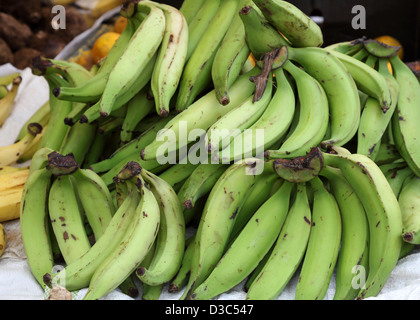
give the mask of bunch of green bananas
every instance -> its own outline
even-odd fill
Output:
[[[397,49],[372,40],[359,39],[322,48],[323,39],[320,27],[296,7],[283,0],[185,0],[180,9],[154,1],[125,1],[120,13],[127,18],[127,26],[97,70],[89,71],[72,62],[39,58],[31,70],[47,80],[50,90],[48,121],[32,160],[21,203],[22,238],[32,273],[42,287],[59,284],[71,291],[88,288],[85,299],[99,299],[117,287],[126,292],[136,291],[135,279],[143,285],[143,299],[158,299],[165,285],[174,293],[184,290],[181,299],[212,299],[244,281],[248,299],[276,299],[294,275],[300,274],[295,299],[324,299],[334,271],[336,283],[335,299],[361,299],[378,295],[398,261],[418,244],[420,224],[417,199],[420,158],[416,142],[420,128],[415,125],[420,99],[420,85],[413,73],[396,55]],[[65,269],[58,273],[53,272],[56,253],[64,259]],[[44,118],[45,108],[27,121],[36,124]],[[186,239],[187,227],[195,231]]]

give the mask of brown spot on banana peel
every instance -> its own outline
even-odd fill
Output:
[[[238,212],[239,208],[236,208],[236,209],[232,215],[229,219],[231,220],[235,219],[236,216]]]
[[[413,241],[414,237],[413,232],[407,232],[403,234],[403,240],[409,243],[412,241]]]

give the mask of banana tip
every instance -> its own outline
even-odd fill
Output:
[[[144,275],[146,271],[144,267],[139,267],[138,269],[137,267],[136,274],[141,277],[142,276]]]
[[[229,104],[230,103],[230,99],[226,96],[225,96],[221,98],[219,102],[220,102],[221,105],[225,106]]]
[[[167,109],[166,108],[162,108],[164,109],[161,109],[159,113],[160,117],[165,118],[169,115],[169,113]]]
[[[408,233],[404,233],[403,236],[404,241],[409,242],[411,242],[412,241],[414,237],[412,232],[406,232]]]
[[[183,202],[183,205],[185,209],[189,210],[193,208],[194,206],[191,200],[187,200]]]
[[[61,93],[61,89],[58,87],[57,87],[53,89],[52,92],[55,97],[59,97],[60,93]]]
[[[177,293],[179,291],[179,287],[178,286],[174,284],[170,284],[168,288],[168,292],[171,293]]]
[[[81,123],[87,123],[88,121],[88,119],[86,115],[82,115],[79,121]]]

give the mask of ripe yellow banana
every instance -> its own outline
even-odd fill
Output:
[[[29,176],[29,168],[25,167],[21,168],[15,168],[18,170],[14,170],[9,172],[4,172],[0,173],[0,194],[4,191],[15,187],[19,187],[23,186]]]
[[[2,99],[0,99],[0,126],[2,126],[6,120],[10,115],[13,109],[15,104],[15,100],[22,80],[21,76],[19,76],[14,79],[12,83],[12,87]]]
[[[0,167],[8,166],[17,162],[21,155],[25,153],[30,146],[31,148],[31,142],[35,139],[37,135],[41,133],[43,129],[42,126],[37,123],[32,123],[28,125],[28,133],[19,141],[15,143],[8,146],[4,146],[0,147]]]
[[[7,243],[6,236],[3,224],[0,223],[0,257],[2,256],[6,248]]]
[[[0,192],[0,222],[10,221],[11,220],[18,219],[19,215],[21,200],[23,192],[23,185],[19,186],[4,190]]]

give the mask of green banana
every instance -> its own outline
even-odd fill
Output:
[[[155,106],[154,101],[149,92],[150,88],[145,87],[137,93],[127,104],[127,111],[121,126],[121,144],[124,145],[132,140],[134,131],[139,123],[149,114],[154,110]]]
[[[275,194],[262,204],[245,226],[209,275],[192,293],[191,299],[196,300],[208,300],[232,288],[243,280],[256,268],[258,264],[269,250],[277,238],[289,211],[290,200],[294,183],[285,182]]]
[[[92,74],[88,70],[78,63],[65,60],[51,59],[45,58],[40,56],[34,59],[31,68],[33,74],[41,76],[45,76],[52,73],[61,75],[68,82],[71,87],[76,87],[82,85],[88,81],[92,78]]]
[[[109,115],[113,109],[118,97],[124,96],[135,85],[137,92],[141,89],[138,84],[137,80],[149,63],[153,62],[154,57],[162,41],[165,27],[165,16],[162,10],[151,2],[143,1],[137,4],[136,10],[147,15],[133,34],[126,48],[110,72],[104,89],[99,102],[99,111],[101,115],[105,117]]]
[[[298,269],[304,256],[306,250],[311,228],[311,224],[312,214],[308,199],[307,188],[305,183],[296,183],[296,194],[295,199],[291,203],[289,212],[279,235],[266,262],[248,289],[246,299],[249,300],[273,300],[277,298],[284,289]]]
[[[62,146],[59,150],[62,154],[66,154],[73,153],[75,160],[81,165],[83,165],[86,156],[95,138],[98,127],[96,123],[92,124],[86,123],[82,123],[78,122],[69,129],[65,138],[63,141]]]
[[[68,86],[60,86],[53,89],[53,93],[56,98],[62,100],[67,100],[76,102],[93,103],[97,102],[100,98],[105,87],[109,74],[116,63],[120,58],[138,27],[140,25],[140,21],[135,17],[128,17],[126,26],[108,53],[103,62],[100,66],[97,73],[92,78],[82,85],[77,87]]]
[[[324,49],[315,47],[309,48],[289,48],[289,59],[295,61],[304,68],[304,70],[319,82],[327,95],[330,113],[330,117],[331,133],[327,140],[323,141],[323,144],[345,145],[351,140],[357,131],[360,119],[360,101],[357,87],[355,82],[348,72],[341,61]]]
[[[194,16],[188,22],[188,27],[189,33],[188,40],[187,57],[187,61],[191,56],[195,50],[200,40],[207,29],[210,23],[216,14],[218,10],[222,0],[215,0],[213,1],[206,1],[201,5],[199,9]]]
[[[385,78],[376,70],[369,66],[365,63],[345,54],[335,51],[328,51],[334,56],[338,58],[344,65],[354,80],[359,90],[373,98],[377,99],[383,111],[386,112],[390,107],[392,103],[391,93]]]
[[[185,163],[180,162],[178,163],[173,165],[166,170],[159,174],[159,177],[167,182],[174,190],[180,188],[184,182],[197,167],[197,165],[189,162]]]
[[[74,185],[90,227],[91,227],[96,241],[100,238],[108,226],[116,210],[110,191],[98,174],[91,170],[79,168],[70,175],[74,180]]]
[[[182,205],[186,209],[190,209],[194,207],[197,200],[203,196],[209,193],[212,188],[217,181],[226,169],[227,169],[228,165],[222,164],[208,164],[204,163],[202,164],[198,164],[194,169],[188,176],[186,180],[183,184],[178,193],[178,198]]]
[[[398,199],[400,206],[401,210],[403,227],[402,234],[404,241],[416,245],[420,243],[419,236],[419,225],[420,227],[418,210],[419,196],[418,194],[419,190],[420,180],[417,176],[413,175],[408,177],[403,186],[399,194]]]
[[[181,265],[178,270],[175,276],[170,282],[168,288],[168,293],[177,293],[186,286],[188,279],[189,271],[190,273],[191,262],[194,250],[194,235],[186,240],[186,247],[184,250],[184,252]]]
[[[289,44],[278,32],[258,11],[252,4],[248,6],[244,6],[240,11],[239,14],[244,26],[246,41],[249,48],[256,60],[261,60],[266,53],[270,52],[275,49]]]
[[[121,90],[121,95],[117,95],[115,102],[113,103],[111,113],[108,115],[112,117],[115,114],[122,111],[123,112],[126,107],[128,102],[143,88],[150,82],[151,77],[154,67],[154,63],[157,56],[156,54],[150,58],[150,62],[146,65],[142,72],[134,81],[136,84],[125,88],[127,90]],[[89,106],[80,117],[79,121],[85,123],[91,123],[101,118],[106,116],[103,112],[101,115],[101,99],[94,104]]]
[[[398,197],[400,193],[404,183],[408,177],[413,176],[413,172],[410,167],[406,165],[402,166],[401,166],[397,164],[390,164],[392,167],[385,170],[384,166],[380,167],[384,174],[395,195]]]
[[[110,136],[110,134],[101,134],[97,131],[90,147],[85,157],[85,159],[83,163],[82,168],[86,169],[90,167],[92,165],[100,161],[101,161],[102,157],[103,156],[106,144]]]
[[[235,145],[231,143],[229,154],[231,160],[240,158],[240,154],[245,158],[254,156],[258,156],[258,150],[264,151],[270,148],[284,136],[289,128],[293,119],[295,113],[296,101],[295,95],[292,87],[285,75],[283,68],[280,68],[273,71],[275,78],[275,90],[271,100],[261,117],[250,127],[243,133],[241,138],[242,144],[241,154],[235,153]],[[257,139],[257,134],[258,130],[264,130],[264,138],[262,142]]]
[[[419,129],[416,120],[420,116],[419,113],[418,106],[420,102],[420,84],[417,80],[414,74],[402,60],[397,56],[390,58],[390,60],[393,70],[393,74],[400,86],[400,90],[396,110],[392,118],[392,129],[394,141],[398,151],[417,176],[420,172],[419,149],[418,150],[417,136]]]
[[[230,159],[231,155],[225,155],[224,149],[230,152],[230,148],[226,149],[230,144],[237,144],[238,142],[237,136],[241,136],[241,134],[256,122],[262,115],[266,109],[272,98],[273,83],[269,81],[260,100],[254,101],[253,95],[248,98],[239,106],[225,114],[219,119],[207,130],[205,147],[211,157],[220,158],[219,151],[223,160],[225,158]],[[239,148],[242,148],[242,141],[239,141]]]
[[[165,151],[175,151],[180,150],[186,147],[189,141],[180,141],[180,131],[186,131],[187,138],[194,129],[206,130],[221,117],[241,104],[246,99],[254,93],[255,85],[249,79],[259,71],[255,68],[239,77],[232,86],[230,91],[231,101],[228,106],[220,105],[215,96],[214,89],[196,101],[190,106],[182,112],[178,114],[166,124],[165,128],[157,135],[155,140],[148,145],[141,151],[142,159],[144,160],[159,159],[163,162],[165,159]],[[174,155],[169,154],[168,158]]]
[[[188,42],[189,34],[188,23],[185,18],[179,10],[172,6],[155,2],[155,5],[163,10],[165,17],[165,21],[166,27],[153,72],[151,80],[151,88],[155,101],[156,110],[158,114],[164,117],[168,115],[170,108],[170,103],[173,96],[174,96],[179,84],[187,58]]]
[[[283,179],[279,179],[279,177],[271,173],[266,173],[258,176],[255,183],[251,189],[241,208],[240,209],[237,214],[236,220],[231,232],[230,241],[234,239],[248,222],[258,209],[274,194],[273,189],[274,184],[280,180],[283,185]]]
[[[250,287],[257,277],[265,265],[269,258],[271,254],[275,244],[273,244],[273,245],[263,258],[261,260],[258,265],[252,272],[248,277],[245,282],[243,288],[243,290],[247,293]]]
[[[137,206],[129,228],[119,243],[98,267],[93,274],[87,291],[84,300],[94,300],[99,299],[109,293],[121,284],[128,275],[132,273],[141,262],[147,254],[155,241],[159,227],[160,219],[160,208],[158,202],[153,193],[146,184],[139,173],[130,179],[136,179],[136,184],[139,188],[140,198],[138,206]],[[130,170],[129,176],[132,176],[134,170]]]
[[[342,225],[341,246],[337,262],[335,279],[336,285],[334,300],[355,300],[359,289],[354,283],[357,274],[366,275],[368,272],[369,236],[369,226],[364,208],[359,198],[339,169],[330,167],[324,167],[320,174],[328,180],[331,192],[334,196],[338,204],[340,210]]]
[[[380,168],[369,158],[363,155],[353,154],[334,154],[324,153],[323,156],[325,165],[339,168],[355,191],[362,203],[368,219],[369,227],[369,273],[364,286],[358,292],[357,299],[363,299],[369,297],[375,296],[382,290],[398,260],[400,252],[402,240],[401,234],[402,230],[402,222],[400,206],[397,199]]]
[[[128,231],[133,219],[134,213],[139,201],[138,189],[132,181],[126,181],[122,182],[117,182],[117,189],[120,193],[120,201],[113,217],[102,235],[83,256],[76,260],[72,263],[67,265],[61,272],[54,274],[49,274],[48,278],[53,282],[66,287],[69,291],[77,290],[88,287],[93,274],[101,264],[114,250]]]
[[[122,161],[134,156],[139,155],[141,150],[149,144],[153,142],[156,137],[158,133],[170,120],[169,116],[168,118],[164,118],[155,123],[148,129],[137,137],[131,140],[131,141],[115,150],[108,158],[91,165],[90,169],[98,173],[106,172],[114,168],[118,164]]]
[[[294,5],[287,1],[277,0],[254,0],[255,5],[259,7],[262,13],[269,22],[290,41],[294,47],[320,47],[323,43],[323,36],[321,28],[308,16],[302,11]]]
[[[179,85],[179,89],[176,101],[176,109],[180,111],[184,110],[194,102],[199,94],[203,92],[206,87],[211,83],[211,70],[215,55],[226,33],[230,26],[234,16],[237,12],[239,0],[224,0],[221,3],[215,15],[210,22],[207,28],[201,37],[194,50],[185,65]]]
[[[382,165],[391,163],[400,159],[401,159],[401,156],[396,148],[394,144],[387,142],[382,141],[376,156],[375,161],[378,165]]]
[[[190,274],[186,288],[180,300],[188,299],[196,288],[206,279],[222,256],[225,251],[236,216],[248,194],[256,179],[255,170],[256,162],[249,161],[249,162],[244,161],[232,165],[226,170],[213,187],[207,199],[199,224],[195,239],[195,245]]]
[[[213,83],[218,101],[223,105],[227,105],[230,101],[229,96],[229,88],[239,75],[242,68],[249,56],[250,50],[246,42],[245,29],[239,14],[236,14],[233,19],[231,27],[227,31],[220,46],[217,50],[212,66],[211,74]]]
[[[133,276],[131,273],[124,281],[124,282],[119,285],[119,288],[121,291],[123,293],[134,299],[135,298],[139,295],[139,292],[135,282],[134,281]]]
[[[313,190],[312,224],[306,252],[302,264],[302,268],[299,275],[299,280],[296,287],[295,300],[323,300],[331,280],[337,260],[340,247],[342,223],[339,207],[335,198],[325,187],[320,177],[316,177],[309,182]]]
[[[399,84],[390,73],[388,67],[388,60],[384,59],[379,59],[378,67],[379,69],[379,73],[383,75],[387,82],[391,93],[391,104],[386,113],[383,113],[377,100],[372,98],[368,98],[362,112],[358,131],[357,150],[357,154],[363,154],[370,157],[375,161],[378,154],[381,142],[393,115],[397,105],[399,93]]]
[[[69,101],[59,100],[53,95],[52,91],[55,84],[53,79],[58,79],[60,76],[53,74],[44,79],[47,80],[49,88],[49,94],[50,116],[49,125],[45,129],[45,131],[38,145],[38,149],[45,148],[49,148],[55,150],[60,150],[60,149],[70,127],[65,124],[64,120],[69,112],[72,110],[73,104]],[[58,81],[61,83],[68,83],[63,79]]]
[[[186,0],[182,2],[182,3],[179,10],[184,16],[188,23],[190,23],[196,16],[200,9],[207,1],[203,0]]]
[[[161,209],[160,225],[156,241],[156,246],[154,255],[148,267],[140,267],[136,269],[136,274],[141,281],[151,286],[155,286],[164,284],[172,279],[176,274],[181,265],[184,252],[185,240],[185,223],[181,204],[173,188],[163,179],[143,169],[141,174],[144,179],[149,185],[158,202]]]
[[[289,61],[284,66],[285,70],[289,72],[296,81],[300,104],[300,110],[298,123],[291,135],[286,138],[279,150],[270,150],[266,152],[266,157],[271,159],[276,158],[293,158],[303,156],[313,147],[317,146],[323,139],[327,130],[329,119],[329,109],[328,100],[325,91],[317,80],[293,64]]]
[[[55,235],[61,252],[66,264],[69,264],[76,260],[88,251],[91,247],[84,225],[82,215],[83,213],[80,209],[76,193],[70,175],[62,175],[55,178],[51,186],[48,202],[49,214],[53,230]]]
[[[51,173],[44,167],[35,169],[35,165],[31,171],[29,176],[24,186],[22,196],[20,207],[20,227],[23,246],[30,270],[35,279],[42,288],[45,288],[44,279],[44,274],[51,272],[54,266],[54,261],[51,240],[50,236],[52,232],[49,226],[48,197],[51,185]]]
[[[363,42],[363,47],[369,54],[374,56],[380,59],[387,59],[397,55],[401,47],[399,46],[392,46],[373,39],[365,39]]]

